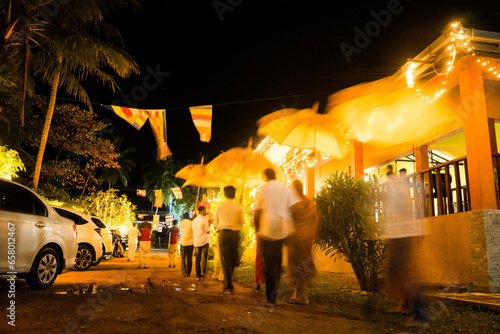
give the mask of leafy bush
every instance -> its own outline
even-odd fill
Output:
[[[119,196],[118,197],[116,189],[111,189],[107,191],[101,191],[85,196],[81,202],[81,205],[87,213],[94,215],[102,219],[107,226],[111,229],[118,229],[121,233],[125,233],[128,226],[135,221],[136,216],[135,213],[135,208],[125,195]]]
[[[381,230],[376,221],[376,210],[378,194],[378,181],[374,176],[368,180],[357,179],[344,172],[337,172],[325,180],[325,185],[318,193],[315,199],[321,215],[321,222],[320,231],[316,241],[326,253],[335,259],[343,258],[350,263],[362,290],[376,292],[380,290],[378,277],[382,270],[383,261],[387,254],[387,244],[380,239]]]
[[[17,177],[17,172],[26,170],[23,161],[19,158],[19,153],[15,150],[10,149],[4,146],[0,146],[0,177],[9,179]]]

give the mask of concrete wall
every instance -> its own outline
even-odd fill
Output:
[[[427,218],[419,223],[425,224],[426,235],[417,239],[415,247],[415,263],[413,270],[418,281],[427,283],[448,284],[452,285],[461,284],[469,284],[473,282],[472,273],[472,263],[469,218],[470,213],[459,213],[457,214],[434,217]],[[351,265],[342,259],[335,261],[319,249],[315,249],[314,255],[318,270],[345,273],[353,273]]]
[[[313,254],[316,266],[318,271],[327,271],[332,272],[354,274],[350,263],[346,262],[343,258],[338,259],[335,261],[330,255],[326,255],[324,251],[322,251],[319,247],[315,246],[313,250]]]
[[[426,218],[422,220],[426,230],[426,235],[418,239],[416,249],[416,261],[417,277],[419,281],[428,283],[451,284],[469,284],[473,282],[472,273],[471,238],[469,220],[470,213],[467,212]]]

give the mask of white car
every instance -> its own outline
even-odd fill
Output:
[[[74,269],[79,270],[87,270],[102,257],[103,252],[102,243],[101,228],[99,227],[92,221],[91,216],[75,210],[59,207],[54,207],[58,214],[73,221],[76,225],[78,230],[78,249]]]
[[[102,257],[95,262],[94,261],[93,265],[97,265],[103,258],[107,260],[109,260],[112,256],[113,252],[112,237],[112,233],[110,229],[104,224],[100,218],[93,216],[91,218],[92,220],[101,230],[102,239],[103,253]]]
[[[63,218],[40,196],[28,188],[18,183],[0,178],[0,274],[16,275],[20,278],[24,278],[29,286],[36,289],[46,288],[52,285],[59,274],[65,269],[74,266],[75,262],[78,244],[77,239],[77,229],[73,221]]]

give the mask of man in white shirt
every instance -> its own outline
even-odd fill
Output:
[[[193,244],[196,251],[195,269],[196,273],[196,279],[199,280],[205,276],[206,265],[208,258],[208,253],[210,241],[211,240],[210,233],[210,228],[209,221],[207,215],[205,206],[198,206],[198,213],[197,217],[193,220],[192,224],[193,236]]]
[[[181,235],[181,270],[184,277],[190,276],[192,270],[193,244],[193,235],[192,222],[188,212],[183,213],[183,219],[180,223]]]
[[[140,236],[140,231],[136,228],[134,223],[132,223],[132,224],[129,228],[126,234],[127,235],[128,243],[128,260],[126,261],[130,261],[133,262],[135,257],[135,253],[137,246],[138,240],[139,234]]]
[[[294,232],[290,208],[295,202],[287,188],[276,183],[276,177],[273,169],[266,169],[264,172],[264,178],[267,182],[259,187],[255,196],[256,203],[255,208],[255,221],[257,233],[261,240],[261,249],[264,260],[265,272],[267,302],[272,305],[276,305],[276,299],[277,291],[276,287],[279,282],[279,274],[276,275],[275,268],[281,268],[283,243],[285,238]]]
[[[219,246],[220,254],[224,275],[223,293],[228,294],[232,294],[233,291],[232,276],[234,269],[238,262],[239,258],[238,250],[240,229],[241,229],[244,223],[244,215],[242,206],[234,202],[236,189],[231,186],[224,187],[224,193],[226,200],[218,205],[215,210],[215,217],[214,226],[218,229],[219,239]]]

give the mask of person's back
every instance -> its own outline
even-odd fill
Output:
[[[151,223],[147,222],[143,222],[142,224],[141,222],[140,229],[141,234],[140,237],[140,241],[151,241],[152,226]]]
[[[294,203],[290,193],[286,188],[276,183],[276,180],[270,180],[259,188],[256,196],[257,208],[262,210],[260,216],[260,224],[259,229],[257,232],[262,239],[273,240],[278,240],[286,237],[293,232],[293,228],[290,210],[290,208]]]
[[[193,243],[195,247],[202,246],[210,242],[210,228],[208,222],[208,217],[200,214],[192,221]]]
[[[277,184],[274,170],[270,169],[265,169],[264,174],[265,184],[259,187],[255,197],[256,201],[255,210],[255,221],[257,233],[260,240],[262,255],[264,259],[267,303],[276,304],[276,287],[279,281],[282,258],[282,251],[284,239],[290,235],[294,229],[290,210],[295,201],[287,189]]]
[[[180,230],[178,226],[175,225],[171,228],[170,228],[168,232],[169,236],[169,244],[177,244],[179,241],[179,236]]]
[[[193,237],[192,222],[190,218],[189,213],[185,212],[183,215],[183,219],[179,225],[181,232],[181,269],[183,276],[190,276],[192,268],[192,264],[193,250],[194,249],[193,242]]]
[[[193,245],[193,236],[192,221],[189,219],[184,219],[180,222],[181,238],[181,246],[189,246]]]

